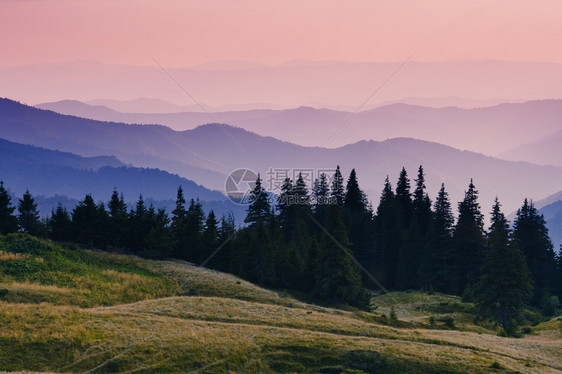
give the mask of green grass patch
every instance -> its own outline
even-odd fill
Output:
[[[180,294],[180,289],[176,281],[142,267],[136,266],[133,261],[124,261],[125,257],[73,248],[66,248],[48,241],[21,234],[12,234],[0,238],[0,300],[16,303],[39,303],[44,302],[60,305],[74,305],[84,307],[119,304]]]

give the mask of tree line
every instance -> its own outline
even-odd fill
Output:
[[[471,179],[463,200],[457,204],[458,214],[455,220],[452,204],[443,184],[434,202],[427,196],[424,169],[421,165],[412,184],[405,169],[401,170],[394,189],[387,176],[377,208],[372,207],[359,185],[356,173],[353,169],[345,182],[338,166],[331,180],[321,173],[310,192],[301,174],[296,180],[286,179],[276,200],[272,202],[259,176],[251,193],[244,225],[237,227],[231,214],[219,218],[211,211],[206,215],[198,199],[186,202],[181,185],[177,192],[175,209],[169,215],[162,209],[146,205],[141,195],[132,209],[128,209],[123,196],[115,190],[107,203],[97,203],[88,194],[69,212],[59,205],[48,218],[41,220],[33,197],[27,191],[18,202],[17,212],[6,189],[0,182],[0,234],[20,231],[61,241],[71,241],[99,248],[116,249],[151,258],[176,258],[237,275],[260,285],[299,291],[330,303],[345,303],[359,307],[367,307],[371,296],[367,289],[382,285],[391,290],[423,289],[449,293],[474,301],[500,318],[504,324],[515,318],[522,306],[528,304],[548,310],[556,307],[556,297],[562,297],[562,259],[556,255],[543,217],[529,200],[525,199],[511,228],[497,199],[491,211],[491,223],[487,231],[478,198],[478,192]]]

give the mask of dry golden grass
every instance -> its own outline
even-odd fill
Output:
[[[22,303],[5,298],[0,303],[0,369],[68,373],[84,372],[157,373],[171,372],[226,373],[320,372],[365,373],[374,372],[397,373],[485,373],[489,372],[554,373],[562,371],[561,320],[556,318],[533,328],[533,333],[521,339],[502,338],[488,332],[426,329],[428,316],[455,316],[455,323],[470,325],[469,321],[461,322],[468,314],[458,298],[446,295],[429,295],[419,292],[394,293],[374,298],[373,303],[377,313],[389,315],[391,306],[403,322],[389,326],[392,322],[375,314],[351,310],[347,311],[311,305],[256,286],[237,277],[175,261],[153,261],[127,256],[87,251],[87,255],[99,262],[96,272],[86,271],[77,276],[62,273],[57,275],[68,287],[27,282],[5,282],[0,285],[10,295],[23,294]],[[49,303],[37,303],[45,298]],[[498,365],[503,369],[492,369]]]
[[[44,261],[43,259],[39,257],[35,257],[28,254],[16,253],[8,252],[0,250],[0,261],[13,261],[29,259],[33,259],[38,262],[43,263]]]
[[[149,372],[184,372],[206,368],[223,372],[227,368],[235,372],[249,372],[300,371],[299,363],[311,368],[335,365],[350,352],[375,352],[384,358],[383,363],[390,372],[431,372],[438,370],[472,373],[489,372],[491,363],[497,362],[506,368],[524,373],[555,372],[562,370],[562,352],[559,344],[521,339],[503,338],[466,332],[398,329],[368,324],[356,324],[353,315],[309,315],[298,309],[289,309],[272,305],[257,305],[242,301],[227,309],[231,312],[237,310],[249,320],[237,316],[230,321],[216,321],[218,307],[235,301],[225,299],[181,297],[158,301],[146,301],[130,305],[82,310],[76,308],[45,305],[11,305],[0,302],[0,312],[4,322],[0,330],[0,341],[29,341],[40,360],[42,351],[37,352],[38,345],[65,342],[77,342],[65,355],[41,367],[30,365],[25,369],[64,372],[81,372],[96,368],[98,372],[114,371],[132,372],[143,367]],[[329,332],[332,322],[341,321],[337,331]],[[192,306],[196,311],[178,312],[174,309]],[[267,315],[257,322],[251,319],[262,312]],[[30,346],[24,344],[18,354],[24,354]]]
[[[287,298],[282,296],[276,292],[264,289],[244,280],[232,275],[208,269],[198,267],[182,261],[152,261],[139,259],[137,264],[150,270],[176,280],[185,294],[191,294],[203,296],[214,296],[285,305],[291,304],[296,305],[301,305],[302,303],[296,300]]]

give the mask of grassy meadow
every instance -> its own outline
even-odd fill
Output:
[[[554,373],[562,372],[562,321],[560,317],[530,326],[521,338],[499,337],[493,322],[477,320],[473,305],[453,296],[418,292],[395,292],[373,298],[370,312],[346,308],[339,309],[311,304],[291,297],[282,291],[264,289],[231,275],[197,267],[181,261],[152,261],[130,256],[81,249],[19,234],[0,238],[0,372],[109,373],[365,373]]]

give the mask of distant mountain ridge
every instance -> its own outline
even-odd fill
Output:
[[[155,113],[121,113],[105,107],[89,107],[83,103],[72,101],[38,104],[39,108],[52,110],[60,113],[106,121],[146,124],[162,124],[177,130],[192,129],[200,125],[214,122],[227,123],[266,136],[270,136],[304,146],[320,146],[327,140],[325,146],[334,148],[366,139],[381,140],[398,137],[409,137],[446,144],[461,149],[466,149],[491,155],[495,155],[526,143],[531,139],[539,139],[562,129],[562,100],[543,100],[520,103],[507,103],[472,109],[453,107],[436,108],[397,103],[383,106],[357,113],[307,107],[279,110],[263,109],[240,111],[214,112],[210,114],[197,112]],[[343,124],[335,137],[328,138]],[[535,161],[521,156],[518,160]]]
[[[0,138],[0,179],[13,195],[14,199],[19,198],[27,189],[35,196],[42,216],[46,216],[60,203],[70,211],[87,194],[91,194],[96,201],[108,201],[114,188],[124,195],[124,199],[132,208],[141,194],[147,204],[153,203],[157,208],[166,208],[169,214],[174,208],[176,194],[178,186],[182,186],[186,200],[200,199],[206,212],[213,209],[218,216],[233,214],[238,224],[242,223],[245,216],[245,207],[232,203],[222,192],[210,190],[190,180],[158,169],[138,168],[127,166],[114,157],[105,156],[91,157],[83,157],[70,153],[51,150],[7,141]]]
[[[528,160],[534,163],[544,165],[551,165],[562,166],[562,131],[557,131],[538,140],[529,142],[509,150],[500,154],[500,157],[511,160]],[[559,119],[559,127],[562,128],[562,115]]]
[[[105,166],[114,167],[121,167],[126,165],[113,156],[105,156],[83,157],[67,152],[63,152],[50,150],[40,147],[27,146],[20,144],[11,142],[0,138],[0,154],[3,156],[1,162],[6,165],[13,165],[17,164],[26,165],[56,165],[62,167],[68,167],[76,169],[89,170],[97,170]]]

